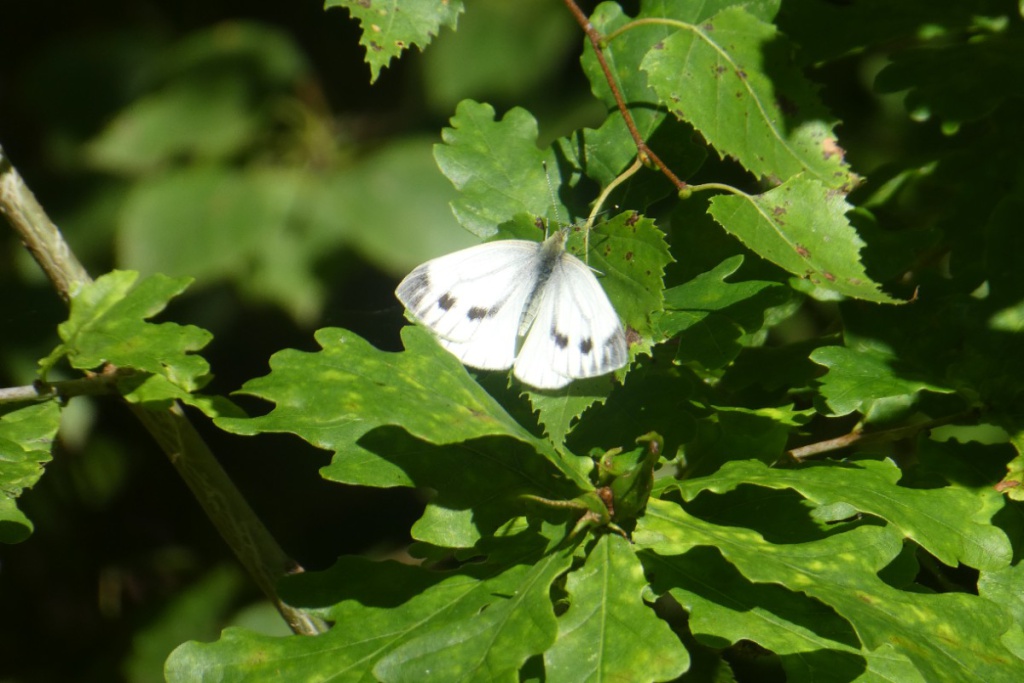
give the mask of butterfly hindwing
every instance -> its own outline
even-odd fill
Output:
[[[572,380],[598,376],[622,367],[628,361],[628,349],[622,327],[614,308],[590,269],[574,256],[562,251],[549,277],[535,296],[538,300],[535,317],[516,358],[514,373],[524,383],[543,389],[556,389],[565,386]]]
[[[414,269],[398,286],[395,294],[417,320],[429,327],[438,337],[441,344],[465,364],[476,368],[500,370],[510,368],[514,363],[520,321],[536,285],[534,273],[541,244],[523,240],[507,240],[482,244],[431,260]]]

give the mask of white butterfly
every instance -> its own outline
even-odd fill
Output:
[[[628,360],[627,342],[618,315],[589,267],[564,249],[569,230],[561,230],[542,243],[525,240],[506,240],[481,244],[428,261],[414,269],[397,287],[396,296],[414,316],[436,334],[441,345],[470,367],[499,371],[513,367],[513,374],[524,383],[540,389],[558,389],[574,380],[602,375],[622,367]]]

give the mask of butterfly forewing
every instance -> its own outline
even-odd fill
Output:
[[[397,287],[396,296],[416,318],[437,334],[442,345],[465,364],[482,369],[506,369],[512,366],[515,359],[520,320],[536,286],[535,275],[541,244],[523,240],[508,240],[478,245],[426,262],[411,272]]]
[[[399,285],[395,294],[415,318],[431,329],[443,346],[465,364],[476,368],[500,370],[514,367],[514,375],[524,383],[540,389],[559,389],[574,380],[602,375],[622,367],[628,360],[628,348],[619,318],[594,274],[582,261],[564,251],[565,230],[540,243],[522,240],[508,240],[479,245],[429,261],[413,270]]]

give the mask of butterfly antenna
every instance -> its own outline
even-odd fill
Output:
[[[559,211],[553,184],[548,170],[548,166],[546,160],[541,162],[544,170],[553,211],[557,221],[561,222],[559,215]],[[582,227],[584,231],[584,258],[585,262],[589,263],[589,238],[590,222]],[[567,219],[565,223],[566,226],[570,225]],[[547,229],[545,229],[545,237],[547,237]]]
[[[552,213],[556,222],[561,222],[553,184],[548,170],[548,166],[546,160],[541,162],[544,170],[549,196],[551,203]]]

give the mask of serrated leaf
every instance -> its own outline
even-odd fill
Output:
[[[552,392],[536,392],[528,390],[523,391],[538,414],[538,421],[543,425],[546,435],[556,444],[561,446],[577,421],[591,406],[603,404],[616,387],[612,374],[598,377],[574,381],[562,389]]]
[[[637,66],[651,47],[677,30],[663,20],[697,21],[720,8],[721,3],[642,2],[635,17],[627,16],[618,2],[605,2],[597,6],[589,19],[595,30],[607,37],[602,52],[640,136],[680,178],[689,178],[706,160],[706,147],[688,124],[666,115],[665,109],[649,106],[659,98]],[[583,173],[603,187],[609,185],[637,157],[637,148],[608,85],[607,77],[598,60],[589,41],[585,41],[581,64],[591,84],[592,93],[607,107],[609,115],[597,129],[585,128],[558,142],[564,156],[575,160]],[[672,190],[661,174],[649,169],[641,169],[606,200],[624,206],[648,207],[667,196]],[[774,3],[770,1],[754,3],[760,10]]]
[[[622,213],[603,223],[590,233],[589,242],[588,265],[597,271],[599,279],[624,324],[648,339],[652,334],[651,315],[663,308],[663,277],[666,266],[673,261],[663,233],[655,227],[654,221],[631,212]],[[566,248],[581,254],[584,235],[580,229],[570,237]]]
[[[665,111],[647,105],[658,98],[636,66],[652,45],[671,34],[674,30],[663,25],[653,24],[624,32],[608,44],[603,54],[634,120],[637,129],[643,139],[647,141],[666,117]],[[612,112],[598,129],[584,131],[586,151],[587,175],[604,186],[613,180],[636,156],[638,150],[618,110],[604,73],[588,40],[579,61],[590,83],[593,94]],[[589,19],[594,28],[603,35],[607,35],[632,21],[617,2],[604,2],[597,6]],[[655,11],[649,2],[644,2],[636,19],[684,10],[690,3],[674,3],[668,7],[659,5]]]
[[[718,546],[723,556],[751,581],[758,583],[778,583],[794,591],[801,591],[830,606],[852,625],[865,648],[871,651],[886,647],[910,661],[926,681],[1001,680],[1021,663],[1003,644],[1000,638],[1013,626],[1008,611],[976,596],[959,593],[929,595],[898,590],[881,581],[876,573],[900,553],[902,534],[890,527],[862,526],[814,542],[781,545],[768,543],[758,534],[748,529],[718,526],[687,514],[678,504],[652,499],[632,538],[639,548],[654,551],[666,561],[702,545]]]
[[[921,391],[951,394],[953,390],[922,379],[912,379],[905,370],[899,373],[892,365],[897,362],[892,354],[878,348],[850,348],[838,346],[825,346],[814,350],[809,356],[812,361],[829,369],[820,380],[820,391],[835,415],[840,416],[859,410],[865,413],[864,407],[872,402],[882,399],[906,397],[911,400]]]
[[[663,232],[656,227],[654,221],[633,212],[624,212],[596,225],[588,235],[582,227],[571,230],[565,248],[588,264],[607,293],[624,325],[646,337],[652,334],[651,316],[662,308],[664,269],[673,261]],[[537,240],[544,236],[529,215],[519,215],[501,226],[499,232],[502,237]],[[589,247],[584,256],[584,245]]]
[[[499,225],[511,220],[518,214],[545,216],[558,221],[571,214],[564,204],[559,203],[554,207],[555,215],[550,215],[552,199],[547,173],[557,173],[558,160],[552,150],[542,150],[537,147],[537,122],[529,112],[517,107],[508,111],[500,121],[495,121],[495,110],[488,104],[465,100],[458,105],[450,127],[442,131],[443,144],[435,145],[434,152],[438,166],[461,193],[460,197],[452,202],[452,208],[459,222],[472,233],[486,238],[496,233]],[[557,178],[549,182],[558,185]]]
[[[843,195],[810,178],[794,177],[782,185],[760,195],[752,196],[720,195],[712,199],[710,212],[718,223],[756,253],[792,273],[809,279],[816,285],[846,296],[882,303],[896,303],[895,299],[885,293],[868,277],[861,263],[859,253],[864,244],[845,216],[850,207]]]
[[[359,21],[362,31],[360,42],[366,50],[366,62],[370,65],[371,83],[376,80],[382,68],[388,66],[391,60],[413,45],[423,50],[438,33],[442,25],[455,29],[459,15],[463,10],[463,0],[325,0],[324,8],[341,7],[347,8],[351,16]]]
[[[702,491],[726,492],[744,483],[774,489],[792,488],[820,506],[845,503],[864,513],[875,515],[887,521],[947,565],[955,567],[960,563],[983,570],[995,570],[1007,566],[1012,558],[1012,549],[1005,533],[991,523],[991,518],[1002,506],[1000,494],[988,488],[973,491],[956,487],[925,489],[901,487],[897,484],[903,473],[890,461],[862,460],[850,463],[809,463],[797,469],[772,469],[759,462],[749,460],[727,463],[711,477],[683,482],[678,486],[688,500]]]
[[[648,74],[651,87],[658,93],[660,101],[680,118],[691,123],[723,155],[733,156],[751,172],[779,183],[804,172],[829,188],[849,191],[857,184],[831,131],[835,121],[830,120],[811,86],[789,60],[785,41],[773,25],[764,22],[740,7],[728,7],[702,23],[682,25],[678,32],[655,45],[639,66]]]
[[[545,679],[551,683],[568,683],[611,680],[626,680],[636,683],[672,680],[687,670],[690,656],[666,623],[657,617],[652,608],[643,603],[642,594],[647,584],[642,567],[628,541],[614,534],[604,534],[588,554],[585,565],[568,575],[566,588],[570,601],[569,610],[558,619],[558,641],[545,652]]]
[[[25,489],[32,488],[42,475],[45,464],[51,460],[51,446],[60,424],[60,408],[54,400],[13,409],[0,409],[0,543],[18,543],[26,539],[33,531],[33,524],[18,508],[16,502]]]
[[[267,415],[246,419],[221,418],[216,424],[231,432],[250,435],[262,432],[290,432],[314,445],[342,455],[366,455],[355,443],[373,428],[384,425],[400,426],[414,436],[436,444],[450,444],[487,436],[507,436],[532,446],[576,482],[591,487],[576,468],[589,466],[589,459],[557,455],[548,442],[529,433],[475,382],[457,359],[441,347],[428,332],[414,325],[402,329],[405,353],[381,352],[353,333],[343,329],[323,328],[314,335],[322,350],[312,353],[286,349],[271,357],[271,374],[247,382],[240,391],[276,404]]]

